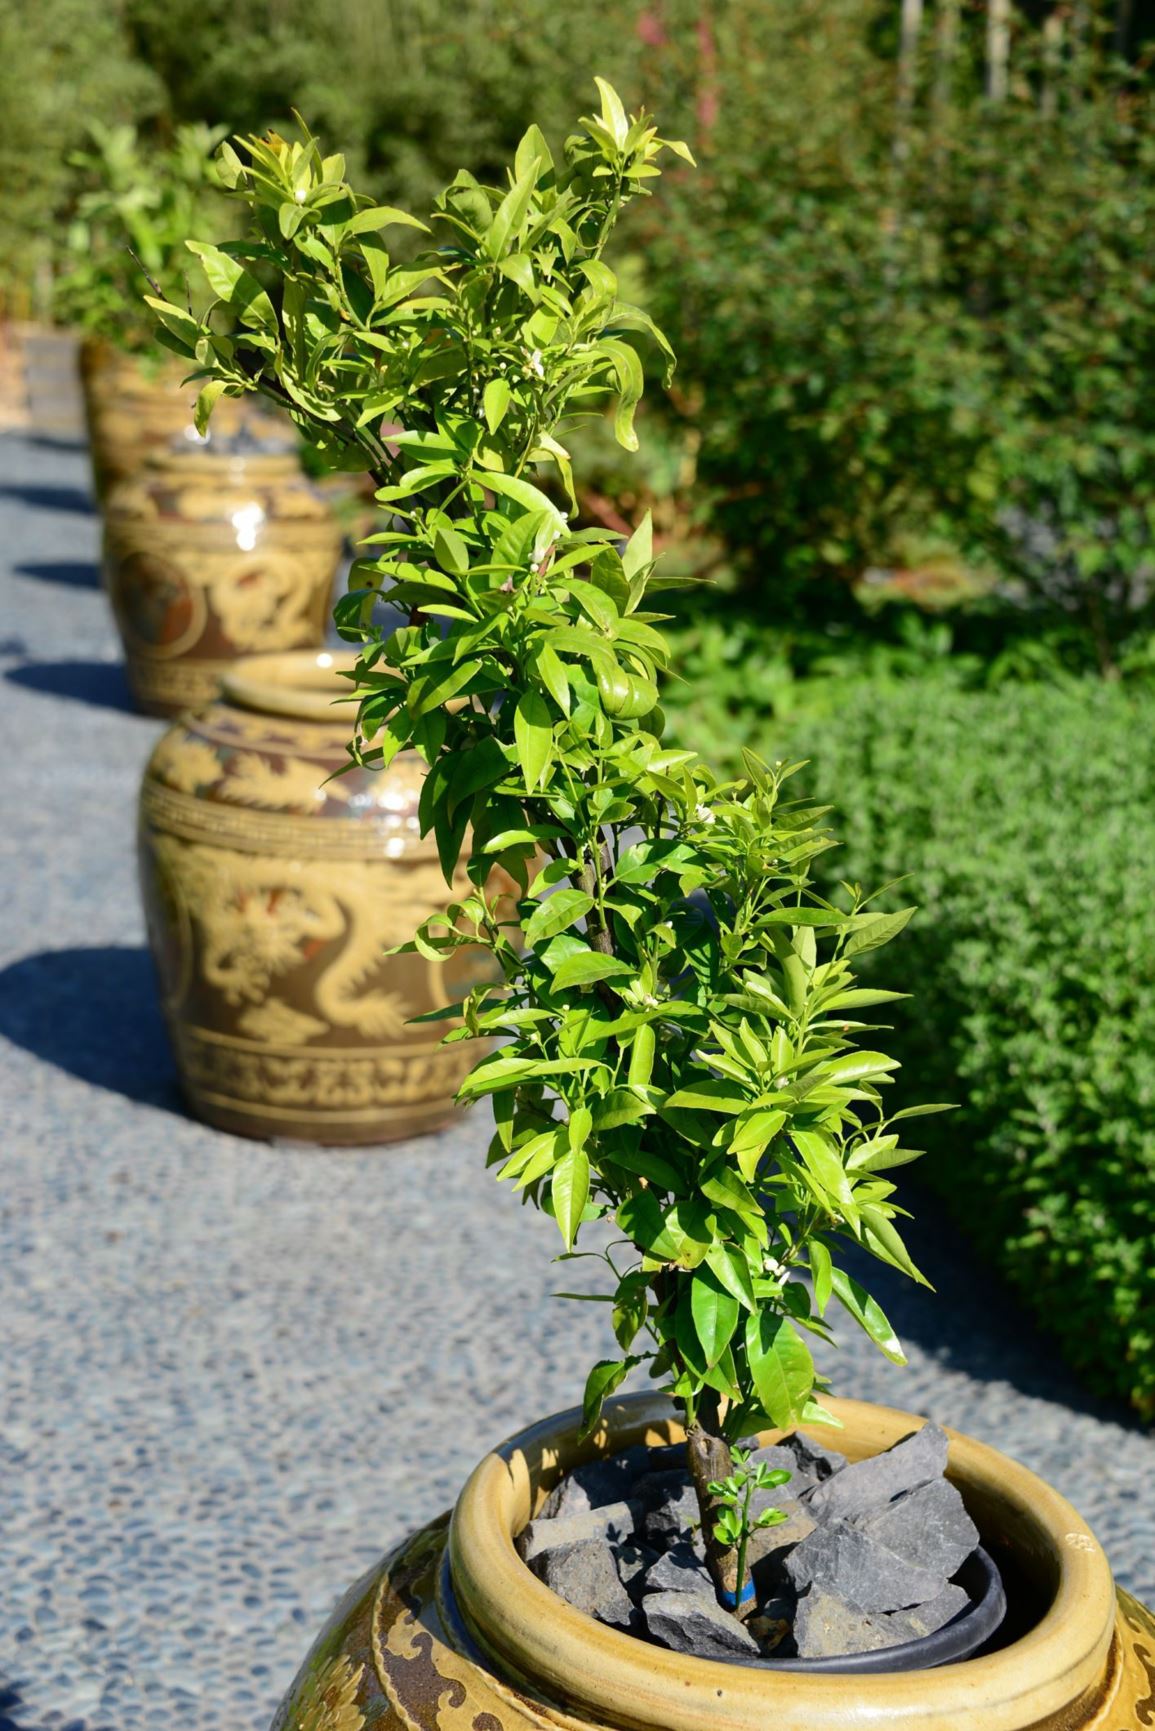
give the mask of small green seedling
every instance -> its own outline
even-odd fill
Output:
[[[734,1471],[724,1479],[711,1482],[708,1489],[723,1509],[714,1527],[714,1536],[719,1544],[737,1553],[735,1603],[727,1607],[742,1615],[745,1607],[754,1604],[753,1584],[746,1585],[746,1562],[750,1538],[755,1531],[781,1524],[787,1519],[785,1512],[775,1507],[766,1508],[751,1520],[750,1507],[755,1491],[779,1488],[791,1478],[789,1471],[769,1468],[765,1462],[751,1462],[751,1452],[735,1447],[732,1452]]]

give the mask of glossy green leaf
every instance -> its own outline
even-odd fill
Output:
[[[907,1360],[891,1324],[876,1300],[855,1280],[843,1270],[835,1268],[832,1272],[833,1292],[843,1306],[892,1363],[905,1366]],[[813,1267],[813,1244],[811,1250]]]
[[[536,691],[526,690],[519,699],[515,715],[514,730],[519,759],[527,790],[532,793],[543,780],[553,758],[554,748],[551,713],[545,701]]]

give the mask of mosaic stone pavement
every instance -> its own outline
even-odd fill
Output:
[[[249,1143],[205,1129],[183,1115],[158,1014],[133,877],[134,804],[139,773],[160,725],[132,714],[96,566],[98,532],[81,448],[0,437],[0,735],[5,740],[0,866],[0,1618],[0,1731],[135,1731],[139,1727],[263,1731],[320,1621],[348,1583],[404,1531],[448,1504],[476,1457],[515,1428],[577,1399],[585,1367],[608,1349],[602,1307],[551,1304],[553,1228],[520,1208],[481,1169],[486,1126],[478,1116],[422,1142],[340,1155]],[[847,1342],[835,1367],[839,1390],[912,1408],[992,1441],[1053,1480],[1096,1526],[1124,1585],[1155,1602],[1155,1441],[1080,1390],[1002,1288],[975,1267],[943,1215],[922,1203],[914,1250],[938,1278],[937,1298],[884,1279],[877,1288],[910,1347],[910,1369],[893,1369],[861,1337]]]

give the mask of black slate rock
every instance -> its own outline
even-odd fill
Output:
[[[691,1545],[678,1544],[658,1558],[646,1572],[642,1584],[644,1593],[677,1591],[713,1595],[713,1588],[708,1569],[703,1559]]]
[[[787,1557],[784,1567],[788,1580],[800,1595],[817,1588],[866,1614],[904,1609],[936,1598],[946,1583],[944,1577],[935,1570],[921,1569],[850,1522],[838,1521],[820,1526]]]
[[[788,1518],[782,1523],[755,1531],[751,1534],[748,1551],[748,1562],[760,1599],[778,1591],[787,1584],[786,1561],[797,1545],[806,1540],[815,1529],[815,1523],[803,1503],[780,1500],[777,1505]]]
[[[817,1521],[836,1520],[859,1516],[883,1506],[899,1495],[942,1476],[947,1464],[948,1440],[944,1431],[936,1424],[928,1424],[879,1455],[851,1464],[828,1477],[806,1496],[808,1510]]]
[[[852,1524],[872,1539],[910,1563],[916,1569],[936,1575],[944,1583],[952,1577],[979,1544],[979,1534],[956,1487],[941,1477],[899,1496],[883,1508],[854,1520]]]
[[[539,1519],[578,1514],[628,1499],[639,1477],[654,1469],[653,1454],[659,1453],[638,1445],[611,1457],[599,1458],[580,1464],[553,1489],[542,1508]]]
[[[893,1639],[884,1616],[874,1617],[849,1604],[842,1598],[819,1587],[813,1587],[798,1601],[793,1626],[794,1643],[799,1657],[809,1659],[850,1655],[880,1650],[892,1644]]]
[[[640,1598],[645,1589],[646,1573],[659,1557],[659,1553],[650,1547],[633,1543],[619,1543],[612,1547],[621,1583],[635,1600]]]
[[[635,1616],[633,1603],[621,1582],[610,1545],[603,1539],[592,1539],[584,1542],[553,1547],[536,1554],[530,1566],[544,1584],[575,1608],[611,1626],[629,1628]]]
[[[649,1634],[662,1645],[674,1651],[706,1658],[725,1657],[731,1655],[758,1656],[759,1650],[756,1642],[739,1621],[720,1606],[712,1595],[671,1591],[649,1594],[643,1602],[643,1612]]]
[[[639,1504],[622,1501],[562,1517],[549,1518],[540,1516],[529,1522],[518,1539],[518,1548],[524,1561],[528,1562],[544,1551],[595,1540],[616,1544],[628,1540],[637,1528],[642,1512]]]
[[[641,1481],[636,1489],[647,1505],[638,1533],[644,1541],[661,1551],[692,1542],[694,1529],[700,1524],[700,1514],[696,1494],[686,1478],[678,1474],[660,1475],[667,1481],[658,1496],[653,1495],[655,1481]]]

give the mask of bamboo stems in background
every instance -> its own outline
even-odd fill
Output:
[[[1127,53],[1130,43],[1133,8],[1133,0],[1117,0],[1114,45],[1116,53],[1122,56]]]
[[[935,22],[934,53],[935,57],[935,72],[932,98],[935,111],[941,115],[950,104],[954,63],[957,48],[960,0],[938,0]]]
[[[1041,111],[1045,118],[1052,118],[1057,110],[1057,87],[1061,69],[1065,17],[1061,10],[1056,9],[1046,19],[1043,26],[1043,59],[1044,73],[1041,97]]]
[[[1007,95],[1010,36],[1010,0],[988,0],[987,25],[987,97],[993,102],[1001,102]]]
[[[908,119],[913,106],[917,75],[918,48],[923,16],[923,0],[902,0],[901,23],[898,74],[898,104],[900,124]]]

